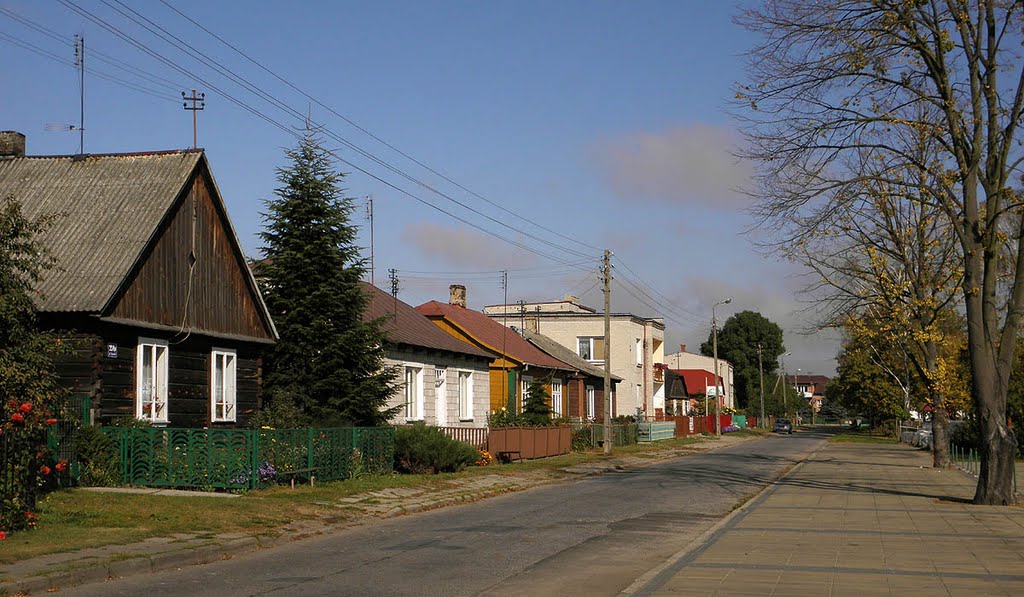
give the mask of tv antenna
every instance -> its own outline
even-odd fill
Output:
[[[75,35],[75,66],[78,70],[79,118],[77,125],[60,122],[47,122],[44,128],[49,131],[78,131],[78,155],[85,154],[85,38],[81,35]]]

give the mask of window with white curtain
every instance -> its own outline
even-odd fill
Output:
[[[154,423],[168,423],[168,346],[166,341],[154,339],[140,338],[138,344],[136,352],[136,418],[150,421]]]
[[[423,417],[423,369],[419,367],[405,367],[405,382],[404,386],[405,398],[405,420],[421,420]]]
[[[211,355],[211,409],[213,422],[234,422],[236,418],[236,404],[237,354],[235,350],[213,348]]]
[[[562,402],[563,398],[562,391],[562,381],[556,379],[551,381],[551,391],[552,411],[555,417],[560,417],[564,415]]]
[[[586,417],[592,420],[595,418],[595,414],[596,392],[594,386],[586,386]]]

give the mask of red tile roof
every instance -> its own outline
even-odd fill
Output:
[[[399,300],[382,290],[363,282],[363,288],[372,298],[373,317],[387,317],[382,326],[391,342],[395,343],[463,354],[490,359],[493,358],[491,354],[472,345],[457,339],[445,332],[410,305]],[[371,316],[369,307],[364,313],[364,319],[369,320]]]
[[[415,308],[418,312],[429,318],[443,319],[481,343],[496,357],[504,354],[513,359],[530,365],[576,372],[576,368],[549,355],[524,339],[516,332],[482,313],[465,308],[436,301],[430,301]]]

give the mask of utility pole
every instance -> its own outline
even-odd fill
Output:
[[[193,112],[193,132],[194,138],[193,145],[193,149],[197,149],[197,112],[205,109],[205,93],[200,93],[197,97],[195,89],[192,89],[191,96],[187,96],[183,90],[181,93],[183,101],[183,109]],[[190,107],[188,103],[190,101],[193,103]]]
[[[80,142],[79,155],[84,155],[84,82],[85,78],[84,55],[84,35],[75,35],[75,65],[79,68],[80,86],[80,122],[79,126],[80,138]]]
[[[612,429],[611,425],[612,411],[612,395],[610,363],[610,319],[611,297],[610,284],[611,278],[610,251],[606,249],[603,256],[604,308],[604,390],[604,433],[603,452],[607,455],[612,454]]]
[[[508,275],[507,270],[501,270],[502,280],[501,284],[504,296],[503,297],[502,363],[502,382],[503,392],[506,398],[506,407],[510,413],[515,413],[515,407],[513,385],[511,381],[506,354],[506,341],[508,328],[507,324],[508,308],[507,296],[508,292]]]
[[[400,286],[398,275],[398,270],[394,268],[389,268],[389,273],[391,293],[394,298],[394,313],[397,317],[397,297]]]
[[[789,416],[788,407],[788,402],[787,387],[788,381],[785,368],[784,357],[792,353],[786,353],[780,357],[782,372],[782,384],[784,403],[784,411],[786,419],[793,421]]]
[[[760,426],[764,429],[766,425],[765,423],[764,380],[763,373],[762,352],[763,348],[761,343],[757,343],[757,348],[759,368],[760,390]]]
[[[719,368],[717,348],[717,321],[715,313],[715,307],[725,304],[731,303],[731,297],[714,304],[712,308],[713,314],[713,345],[714,367],[715,401],[716,408],[715,411],[715,423],[716,437],[721,437],[721,398],[719,388]]]
[[[520,320],[520,336],[525,335],[523,331],[525,328],[525,316],[526,310],[525,305],[526,301],[521,298],[518,302],[519,306]]]
[[[374,225],[373,198],[372,194],[366,197],[367,205],[367,215],[369,222],[370,244],[370,256],[371,292],[370,311],[371,319],[375,319],[375,302],[374,298],[376,294],[375,279],[374,250]]]

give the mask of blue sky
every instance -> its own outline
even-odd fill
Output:
[[[56,0],[0,0],[0,73],[6,93],[0,103],[0,129],[25,132],[30,155],[77,153],[78,134],[47,130],[47,123],[78,124],[80,100],[71,39],[84,34],[86,49],[86,152],[138,152],[192,146],[192,114],[181,109],[181,90],[206,92],[206,110],[198,114],[198,134],[245,250],[258,255],[263,200],[271,197],[291,134],[231,102],[227,93],[293,132],[302,128],[305,113],[328,132],[323,143],[352,165],[340,164],[351,197],[375,197],[374,252],[377,285],[387,287],[387,269],[398,269],[403,301],[446,300],[449,283],[465,283],[471,308],[502,302],[499,270],[509,270],[508,300],[553,300],[572,292],[594,307],[602,306],[596,271],[602,248],[615,252],[614,310],[666,318],[668,351],[684,342],[695,352],[710,330],[711,303],[731,296],[733,303],[717,309],[720,319],[745,308],[761,312],[786,330],[787,369],[832,374],[835,336],[801,336],[806,321],[795,293],[802,285],[799,268],[756,252],[749,233],[748,199],[734,190],[745,184],[751,168],[734,160],[729,151],[739,140],[727,108],[733,84],[743,78],[742,54],[755,41],[732,22],[736,3],[688,1],[430,2],[167,2],[305,93],[299,93],[158,1],[70,1],[186,72],[182,73]],[[277,108],[181,50],[182,43],[291,108]],[[169,44],[116,10],[159,26],[182,41]],[[409,176],[412,181],[348,147],[341,138]],[[476,229],[420,202],[395,187],[470,221]],[[104,61],[108,56],[144,71],[149,80]],[[537,249],[543,256],[503,242],[494,233]],[[363,246],[370,246],[363,209],[359,210]],[[489,216],[473,214],[430,188]],[[336,117],[319,102],[358,125]],[[39,55],[40,49],[67,63]]]

